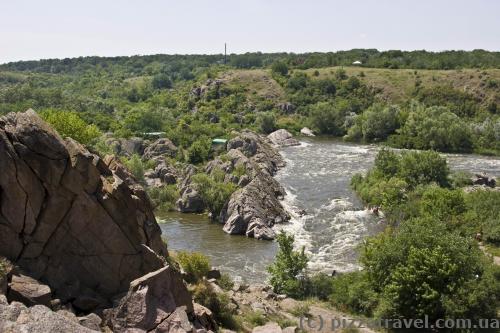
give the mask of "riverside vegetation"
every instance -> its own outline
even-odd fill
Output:
[[[209,212],[213,219],[222,218],[233,193],[257,192],[276,171],[280,160],[274,156],[258,160],[268,145],[246,129],[266,134],[282,128],[297,134],[306,125],[317,134],[339,137],[349,141],[383,143],[393,147],[450,152],[471,152],[500,155],[500,56],[498,52],[477,51],[440,53],[362,50],[335,53],[231,55],[228,65],[219,64],[220,56],[146,56],[106,58],[95,57],[8,63],[0,66],[0,114],[23,111],[32,107],[64,137],[70,137],[86,146],[97,155],[117,154],[133,175],[126,174],[128,184],[146,184],[149,196],[157,209],[170,210],[177,208],[179,200],[184,211]],[[269,268],[270,282],[276,294],[285,294],[300,299],[313,297],[346,311],[361,315],[388,318],[403,318],[427,315],[431,318],[492,318],[496,316],[500,294],[500,273],[479,248],[472,236],[479,232],[487,249],[496,252],[500,243],[500,192],[492,190],[469,190],[468,175],[450,172],[444,159],[435,152],[409,152],[401,154],[382,149],[371,172],[352,178],[352,187],[367,204],[382,207],[389,226],[383,234],[367,240],[360,250],[363,270],[334,277],[307,272],[307,255],[294,249],[292,235],[277,235],[279,249],[275,263]],[[247,330],[270,319],[281,322],[283,328],[292,325],[283,317],[264,318],[258,313],[238,313],[225,294],[206,279],[210,266],[204,255],[181,253],[169,259],[172,266],[182,267],[195,301],[211,309],[218,324],[228,328]],[[133,144],[160,135],[169,139],[123,153],[109,142]],[[211,146],[214,138],[237,139],[240,150],[232,155]],[[242,232],[267,239],[274,238],[271,231],[259,225]],[[216,282],[222,289],[233,290],[231,278],[224,276]],[[199,202],[183,202],[192,189],[199,195]],[[276,198],[283,194],[277,183],[268,188]],[[286,221],[284,212],[273,210],[273,220]],[[245,186],[252,176],[260,182],[255,187]],[[362,60],[364,67],[348,67],[355,60]],[[161,178],[162,186],[153,186],[148,181]],[[0,275],[9,266],[0,261]],[[296,314],[307,314],[307,309],[296,308]],[[232,209],[236,218],[239,207],[237,201]],[[118,171],[123,173],[119,162],[112,160]]]

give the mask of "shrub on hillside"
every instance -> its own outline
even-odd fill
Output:
[[[147,192],[155,208],[162,211],[169,211],[174,210],[176,201],[179,197],[179,191],[176,185],[165,185],[167,186],[157,187],[155,186],[147,188]]]
[[[306,271],[308,259],[304,252],[304,247],[299,251],[294,250],[294,236],[282,232],[277,236],[277,240],[279,247],[274,263],[268,267],[268,271],[270,274],[270,283],[276,293],[283,293],[293,297],[303,297],[307,289],[307,278]]]
[[[187,276],[187,281],[193,283],[198,281],[202,279],[207,274],[211,267],[209,258],[201,253],[195,252],[189,252],[181,251],[176,254],[176,258],[175,258]]]
[[[471,244],[472,238],[467,239],[447,230],[444,224],[433,218],[406,221],[393,233],[387,232],[371,240],[365,248],[361,260],[366,272],[371,289],[380,294],[379,304],[375,314],[384,318],[423,318],[425,314],[432,320],[455,317],[459,309],[472,318],[494,316],[500,298],[498,281],[492,284],[492,294],[483,293],[484,284],[492,281],[489,277],[490,265],[483,260],[483,256],[479,249]],[[470,298],[465,295],[475,295]]]
[[[236,190],[237,186],[231,182],[227,183],[223,183],[224,177],[219,178],[202,173],[193,176],[192,180],[206,205],[211,213],[214,219],[218,218],[225,204],[229,199],[232,193]]]
[[[63,137],[69,137],[85,145],[89,144],[95,141],[101,134],[97,126],[87,123],[75,112],[69,112],[52,109],[48,109],[40,113],[41,117],[47,122]]]
[[[467,123],[445,107],[440,107],[434,106],[430,107],[426,107],[422,105],[413,104],[404,125],[398,130],[398,135],[391,137],[391,143],[399,147],[411,149],[431,149],[446,152],[471,152],[473,147],[472,133]]]

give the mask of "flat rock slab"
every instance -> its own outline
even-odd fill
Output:
[[[52,292],[49,286],[45,285],[34,279],[30,277],[23,275],[14,275],[9,285],[8,289],[8,297],[9,301],[17,301],[29,306],[40,304],[41,305],[50,306],[51,296]]]

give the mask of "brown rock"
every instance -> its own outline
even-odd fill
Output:
[[[181,306],[185,314],[192,314],[194,310],[190,295],[184,285],[180,273],[167,266],[131,282],[129,291],[117,307],[113,310],[109,316],[110,325],[114,332],[125,332],[131,328],[138,332],[149,331],[170,325],[177,325],[173,318],[182,319],[184,315],[178,313],[173,317],[170,316]],[[179,324],[182,329],[186,325]],[[183,312],[179,310],[176,312]]]
[[[271,322],[261,326],[255,327],[252,331],[252,333],[282,333],[282,329],[281,328],[277,323]]]
[[[49,308],[42,305],[37,305],[28,308],[22,304],[17,302],[12,302],[9,306],[0,302],[0,332],[5,333],[32,332],[68,333],[66,332],[77,333],[95,333],[100,331],[87,328],[81,325],[73,319],[59,313],[51,311]]]
[[[13,113],[0,118],[0,238],[0,255],[8,258],[34,278],[46,282],[63,303],[73,299],[88,289],[106,300],[119,293],[126,291],[131,281],[151,271],[159,269],[164,264],[158,255],[167,255],[167,251],[161,240],[161,231],[156,222],[150,202],[143,188],[136,183],[125,168],[115,159],[110,157],[105,161],[72,139],[64,140],[31,110],[24,113]]]
[[[47,307],[51,305],[51,290],[49,286],[42,284],[36,280],[27,276],[23,275],[13,275],[11,281],[9,285],[8,297],[9,301],[17,301],[22,303],[28,306],[39,304],[47,306]]]
[[[175,157],[177,152],[177,148],[168,138],[162,138],[157,140],[145,149],[143,157],[146,159],[152,159],[165,156],[171,157]]]
[[[212,311],[205,307],[199,304],[195,303],[194,304],[194,308],[195,326],[208,330],[215,332],[217,331],[218,327],[213,317]]]

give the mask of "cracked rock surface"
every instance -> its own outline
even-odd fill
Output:
[[[130,282],[150,272],[161,268],[164,264],[158,255],[169,255],[161,240],[161,231],[156,222],[150,202],[143,188],[136,184],[126,169],[113,157],[100,158],[72,139],[64,139],[38,117],[34,111],[29,110],[23,113],[12,113],[0,118],[0,256],[5,256],[30,276],[49,285],[55,296],[65,302],[70,302],[86,294],[109,301],[114,295],[128,291]]]

